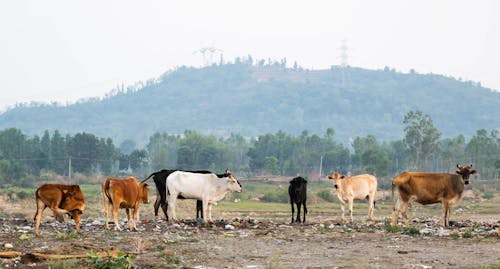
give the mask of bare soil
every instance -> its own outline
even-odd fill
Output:
[[[58,223],[48,216],[42,224],[40,237],[35,237],[32,220],[17,218],[4,218],[0,220],[0,251],[18,251],[23,254],[17,258],[1,259],[0,268],[86,268],[91,266],[89,259],[57,260],[38,259],[29,253],[74,254],[115,250],[134,256],[133,265],[138,268],[342,268],[477,268],[500,265],[500,252],[499,221],[500,215],[488,215],[485,221],[478,217],[472,220],[452,222],[453,226],[446,230],[438,225],[439,219],[418,218],[407,228],[388,226],[386,218],[367,223],[359,219],[352,224],[340,222],[336,219],[313,216],[304,224],[291,224],[286,220],[273,220],[253,214],[251,218],[230,218],[207,224],[187,220],[172,224],[143,216],[138,231],[105,231],[102,218],[88,218],[82,221],[82,235],[74,234],[74,222]]]

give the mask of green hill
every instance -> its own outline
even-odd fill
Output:
[[[236,133],[251,136],[282,130],[288,133],[297,134],[306,129],[311,133],[323,134],[327,128],[334,127],[336,139],[344,142],[353,137],[371,134],[382,140],[392,140],[401,139],[403,135],[403,117],[410,110],[418,109],[431,116],[436,127],[448,138],[463,133],[467,138],[482,128],[489,130],[500,128],[500,93],[481,87],[478,83],[460,81],[453,78],[433,74],[401,73],[389,69],[371,70],[350,67],[343,69],[336,67],[326,70],[305,70],[301,68],[285,68],[278,64],[257,66],[239,62],[233,64],[215,65],[203,68],[182,67],[166,73],[155,81],[150,81],[137,89],[116,91],[105,98],[90,99],[66,106],[52,105],[19,105],[0,115],[0,129],[15,127],[30,135],[40,134],[45,130],[58,130],[62,133],[90,132],[98,136],[111,137],[117,143],[130,138],[143,145],[155,131],[165,131],[171,134],[179,134],[189,129],[220,136]]]

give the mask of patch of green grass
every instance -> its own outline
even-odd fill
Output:
[[[58,232],[56,235],[57,238],[60,239],[64,240],[69,239],[84,238],[85,236],[84,234],[75,232],[76,231],[71,231],[67,232]]]
[[[414,227],[404,227],[403,229],[403,233],[406,234],[408,234],[412,236],[416,236],[420,235],[420,233],[419,229],[418,229]]]
[[[125,254],[119,251],[116,258],[111,256],[109,250],[106,251],[108,255],[103,257],[99,255],[96,251],[92,250],[88,254],[87,258],[90,263],[90,268],[99,269],[120,269],[124,268],[128,269],[133,268],[133,263],[135,256],[129,254]]]

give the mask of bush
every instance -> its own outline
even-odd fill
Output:
[[[335,200],[335,196],[330,192],[332,191],[328,190],[324,189],[326,190],[322,190],[318,192],[317,191],[317,195],[322,199],[328,202],[334,202]]]
[[[261,201],[268,202],[274,202],[285,203],[289,202],[289,196],[287,190],[274,190],[276,191],[272,191],[264,193],[264,195],[261,199]]]

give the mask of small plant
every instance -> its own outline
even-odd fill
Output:
[[[473,236],[473,232],[469,230],[465,231],[462,235],[462,238],[472,238]]]
[[[107,255],[103,257],[93,250],[89,251],[88,255],[88,259],[90,263],[90,268],[101,269],[119,269],[126,268],[128,269],[133,268],[133,262],[135,258],[134,256],[129,254],[125,254],[120,251],[117,253],[117,257],[115,259],[110,252],[108,248],[106,251]]]
[[[493,198],[494,198],[495,195],[493,193],[487,192],[488,193],[484,193],[482,196],[483,198],[489,200]]]
[[[168,265],[173,265],[177,266],[180,265],[181,262],[179,258],[172,256],[165,256],[165,260]]]
[[[75,232],[76,231],[71,231],[67,232],[58,232],[56,236],[58,239],[67,240],[65,239],[70,239],[83,238],[84,236],[83,234]]]
[[[384,228],[386,232],[394,233],[398,233],[402,231],[402,227],[397,225],[392,225],[390,221],[391,220],[386,219],[384,223]]]
[[[412,236],[416,236],[421,234],[420,233],[419,229],[418,229],[414,227],[406,227],[403,229],[403,233],[406,234],[408,234]]]

